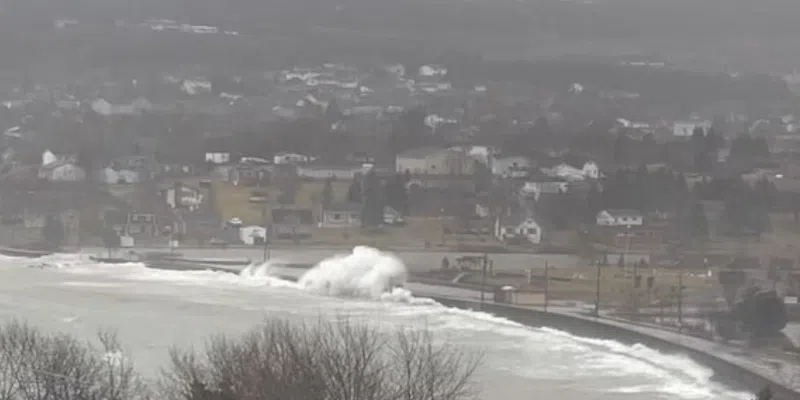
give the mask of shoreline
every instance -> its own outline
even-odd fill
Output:
[[[446,297],[436,293],[438,289],[455,289],[473,292],[474,288],[466,288],[461,285],[416,277],[411,273],[408,280],[408,284],[420,284],[426,287],[419,295],[430,298],[444,306],[464,309],[481,310],[529,326],[554,328],[580,336],[618,341],[630,344],[642,344],[660,352],[685,354],[694,361],[714,371],[714,379],[733,388],[755,394],[765,386],[769,386],[773,391],[773,400],[793,400],[800,397],[800,386],[790,387],[784,382],[792,377],[781,377],[766,365],[770,360],[765,360],[766,356],[756,358],[737,354],[740,349],[686,334],[606,316],[595,317],[586,315],[574,307],[553,306],[547,312],[530,307],[498,303],[490,300],[482,303],[465,293],[451,297]],[[209,265],[195,266],[174,264],[171,269],[207,269]],[[220,265],[216,270],[235,274],[240,268]],[[800,366],[794,365],[797,369],[791,376],[800,376]],[[296,280],[294,276],[278,276],[282,279]],[[304,270],[308,268],[290,268]]]
[[[735,388],[755,393],[766,385],[773,389],[774,400],[791,400],[800,398],[800,386],[790,387],[784,383],[800,375],[800,366],[784,361],[770,360],[767,355],[754,356],[735,354],[744,350],[658,327],[653,327],[603,315],[599,317],[587,316],[574,307],[553,306],[546,312],[540,309],[510,304],[495,303],[492,299],[483,303],[466,293],[444,295],[438,291],[444,289],[460,289],[471,293],[474,289],[430,279],[419,279],[410,272],[408,283],[426,287],[417,294],[432,299],[445,306],[463,309],[481,310],[525,325],[539,327],[550,327],[581,336],[620,341],[630,344],[639,343],[663,352],[685,354],[700,364],[712,369],[717,380]],[[238,274],[243,268],[239,266],[228,266],[208,264],[193,264],[164,260],[149,268],[181,270],[206,270],[211,269],[222,272]],[[790,367],[789,376],[779,377],[776,365],[782,365],[785,372]]]
[[[800,388],[796,385],[790,387],[786,382],[794,379],[800,372],[800,366],[784,363],[783,367],[788,368],[795,367],[797,371],[789,371],[786,377],[779,376],[765,364],[776,361],[744,357],[736,354],[737,348],[683,334],[652,327],[642,326],[601,316],[597,317],[585,315],[573,309],[560,309],[554,306],[548,312],[527,307],[489,302],[482,303],[473,299],[433,296],[428,297],[446,306],[462,309],[480,310],[525,325],[535,327],[549,327],[581,336],[619,341],[629,344],[641,344],[662,352],[685,354],[690,358],[715,372],[713,379],[737,389],[745,390],[754,394],[767,385],[773,390],[773,400],[792,400],[800,398]]]

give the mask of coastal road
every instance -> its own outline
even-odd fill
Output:
[[[555,268],[567,268],[586,264],[579,257],[571,255],[555,254],[492,254],[490,257],[493,262],[495,271],[523,271],[529,268],[543,268],[546,263]],[[457,257],[468,256],[481,256],[481,253],[449,252],[433,252],[405,251],[401,250],[392,252],[403,261],[410,272],[423,272],[439,268],[443,258],[447,257],[452,265]],[[350,253],[345,249],[329,249],[294,247],[290,248],[273,248],[268,250],[270,259],[286,263],[302,263],[315,264],[333,255]],[[204,249],[195,248],[177,249],[176,252],[187,258],[207,258],[211,259],[232,258],[248,258],[255,261],[263,260],[263,249],[256,247],[252,248]],[[105,256],[106,250],[101,248],[88,248],[81,251],[91,254]],[[165,252],[165,248],[137,248],[131,250],[141,253],[152,251]]]

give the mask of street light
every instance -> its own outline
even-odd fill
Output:
[[[595,260],[596,272],[596,295],[594,315],[597,317],[599,317],[601,297],[601,268],[599,260]]]
[[[482,271],[481,288],[480,307],[482,311],[484,307],[483,307],[485,299],[485,291],[486,279],[488,263],[488,253],[484,253],[482,263]]]

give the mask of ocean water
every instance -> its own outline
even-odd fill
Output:
[[[663,354],[641,345],[628,346],[617,342],[576,336],[549,328],[532,328],[484,313],[448,308],[405,289],[392,288],[405,279],[406,269],[400,257],[363,247],[325,260],[294,283],[273,277],[279,267],[269,264],[249,266],[238,274],[154,270],[137,263],[111,265],[94,263],[84,254],[55,255],[36,260],[0,258],[0,314],[3,318],[22,317],[45,329],[70,333],[89,339],[100,329],[115,329],[124,343],[126,353],[145,376],[155,376],[166,363],[170,346],[199,346],[210,334],[243,332],[258,324],[265,316],[314,321],[323,316],[345,316],[383,328],[412,327],[431,329],[436,337],[485,354],[484,362],[475,377],[483,398],[524,399],[539,398],[584,399],[745,400],[751,397],[710,380],[713,371],[683,356]]]

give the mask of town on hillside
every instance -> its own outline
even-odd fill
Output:
[[[575,83],[558,88],[491,80],[466,81],[446,65],[433,64],[411,67],[400,64],[361,66],[330,63],[308,67],[293,67],[244,76],[206,76],[185,71],[109,81],[106,75],[89,75],[79,83],[16,87],[0,108],[3,133],[0,175],[0,240],[6,247],[159,246],[174,242],[181,246],[369,245],[390,248],[567,253],[615,263],[653,265],[683,263],[694,269],[747,256],[748,262],[794,265],[800,255],[795,245],[800,234],[800,103],[775,98],[753,107],[735,97],[738,89],[725,92],[727,98],[698,100],[696,111],[680,112],[671,100],[594,84]],[[660,67],[623,65],[635,69]]]

